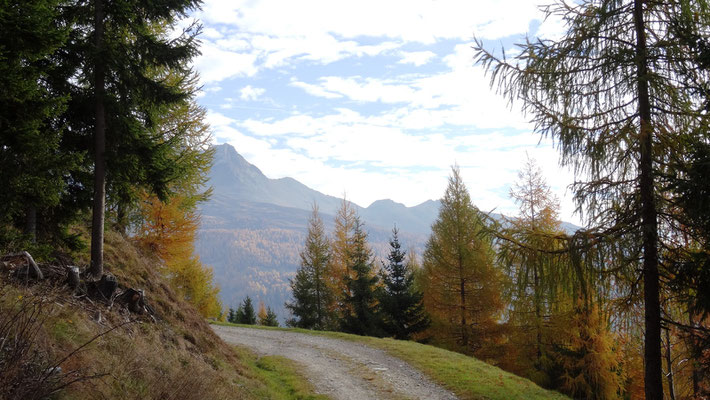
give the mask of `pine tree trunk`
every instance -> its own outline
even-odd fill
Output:
[[[460,297],[461,307],[460,311],[462,344],[464,348],[468,348],[468,340],[466,316],[466,299],[465,280],[463,276],[463,261],[461,256],[459,253],[459,258],[460,290]]]
[[[542,357],[542,353],[541,349],[542,345],[542,322],[540,301],[539,277],[537,268],[537,264],[536,262],[533,268],[534,280],[534,294],[536,326],[536,334],[537,356],[537,361],[539,366]]]
[[[36,236],[37,214],[37,208],[31,205],[26,209],[25,222],[25,234],[29,235],[33,243],[37,242],[36,241]]]
[[[317,272],[314,277],[316,282],[316,330],[324,330],[323,323],[323,314],[321,308],[321,293],[320,280],[320,276]]]
[[[639,186],[641,205],[641,220],[643,251],[643,268],[645,319],[645,339],[644,354],[645,376],[645,394],[647,400],[663,400],[661,341],[661,316],[660,311],[657,236],[657,213],[654,196],[654,186],[652,148],[653,144],[650,101],[648,84],[647,55],[644,16],[643,18],[643,0],[634,0],[634,19],[637,43],[638,102],[640,122],[639,140],[640,150],[639,175]]]
[[[699,366],[699,358],[695,358],[691,360],[692,378],[693,398],[699,398],[701,372]],[[694,319],[693,312],[688,308],[688,325],[692,327],[696,327]],[[697,344],[693,335],[689,335],[690,345],[691,348],[695,348]]]
[[[115,228],[121,235],[126,236],[127,232],[127,226],[128,224],[127,219],[126,206],[124,205],[118,204],[116,211],[116,222],[114,226]]]
[[[673,367],[672,362],[671,345],[670,338],[669,329],[665,329],[665,335],[666,349],[665,356],[666,354],[667,373],[666,378],[667,376],[668,389],[670,400],[675,400],[674,385]]]
[[[94,144],[95,149],[94,160],[95,167],[94,174],[94,184],[92,218],[91,261],[89,273],[95,277],[100,277],[103,273],[103,245],[105,210],[105,143],[106,139],[104,98],[105,86],[105,69],[104,62],[100,54],[103,47],[104,19],[103,0],[94,0],[95,6],[94,24],[95,32],[94,78],[95,94],[95,121]]]

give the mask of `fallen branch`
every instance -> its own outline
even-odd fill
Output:
[[[26,251],[21,252],[8,254],[4,256],[0,257],[0,261],[12,260],[13,259],[22,258],[26,260],[27,264],[27,270],[26,272],[29,277],[39,280],[41,280],[45,277],[31,255]]]

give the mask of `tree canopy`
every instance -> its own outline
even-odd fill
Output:
[[[645,392],[647,400],[663,398],[661,350],[661,295],[663,250],[677,230],[669,200],[659,189],[667,178],[669,160],[676,152],[687,153],[683,138],[690,134],[707,135],[706,98],[701,95],[708,78],[707,70],[697,68],[698,58],[687,55],[698,52],[679,39],[678,28],[684,26],[695,32],[706,32],[710,16],[706,2],[681,0],[667,2],[586,0],[576,3],[558,1],[546,8],[548,14],[562,19],[567,29],[559,40],[530,40],[520,45],[520,53],[509,60],[486,49],[480,41],[476,42],[477,58],[491,74],[492,83],[512,101],[520,101],[524,110],[531,116],[538,132],[554,138],[560,150],[562,163],[572,167],[581,179],[573,187],[578,208],[588,222],[593,240],[582,240],[584,247],[605,242],[623,243],[621,250],[602,269],[612,272],[629,285],[631,294],[637,291],[636,285],[642,284],[645,333]]]

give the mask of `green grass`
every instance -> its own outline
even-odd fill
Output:
[[[299,368],[298,364],[286,358],[275,356],[259,356],[242,346],[234,346],[235,351],[248,371],[249,386],[248,390],[251,398],[279,400],[326,400],[327,396],[314,394],[314,389],[303,375],[298,373]]]
[[[383,339],[333,332],[326,332],[297,329],[279,328],[221,323],[216,324],[227,326],[237,326],[251,328],[291,331],[342,339],[361,343],[384,350],[391,355],[401,359],[423,372],[435,381],[453,392],[462,399],[567,399],[567,397],[557,392],[543,389],[526,379],[504,371],[474,358],[436,347],[413,342],[390,339]]]

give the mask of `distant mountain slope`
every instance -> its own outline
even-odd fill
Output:
[[[217,145],[215,159],[210,175],[210,182],[217,197],[221,196],[222,202],[228,197],[231,201],[261,203],[310,211],[313,203],[317,203],[322,214],[334,215],[342,200],[333,196],[323,194],[306,186],[292,178],[271,179],[267,177],[255,166],[249,163],[229,144]],[[431,222],[437,215],[439,202],[431,200],[414,207],[408,207],[390,200],[378,200],[366,208],[354,204],[355,208],[366,224],[391,227],[396,223],[401,230],[406,231],[428,234]]]
[[[332,232],[334,215],[343,200],[316,191],[291,178],[269,179],[255,166],[246,161],[230,144],[216,145],[214,164],[209,175],[209,183],[214,189],[212,198],[201,206],[202,221],[196,248],[202,261],[214,268],[215,277],[221,288],[221,296],[225,305],[235,307],[247,295],[272,307],[282,319],[286,316],[283,305],[290,295],[289,281],[298,267],[300,249],[306,236],[307,224],[313,202],[318,204],[327,231]],[[390,200],[378,200],[366,208],[353,205],[365,224],[374,253],[383,258],[388,250],[388,240],[395,223],[400,230],[400,237],[405,249],[413,249],[420,254],[429,235],[431,225],[438,215],[440,201],[430,200],[411,208]],[[570,224],[568,232],[577,228]]]
[[[292,178],[270,179],[263,174],[257,167],[249,163],[229,144],[216,145],[215,161],[210,174],[210,183],[213,187],[216,194],[223,194],[235,200],[266,203],[285,207],[289,207],[306,210],[310,210],[312,205],[315,201],[323,212],[332,214],[340,204],[341,199],[323,194],[304,185]]]

